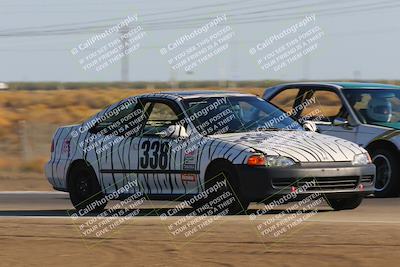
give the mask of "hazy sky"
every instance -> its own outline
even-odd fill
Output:
[[[114,1],[98,0],[0,0],[0,81],[117,81],[121,79],[121,65],[120,61],[98,72],[92,69],[85,72],[79,62],[80,55],[73,56],[70,50],[94,35],[115,25],[128,16],[138,15],[138,20],[131,27],[141,26],[146,35],[140,42],[140,47],[129,56],[129,80],[134,81],[166,81],[172,78],[183,80],[312,79],[400,79],[400,54],[399,50],[400,32],[399,18],[400,12],[400,2],[392,0],[354,0],[350,1],[338,0],[221,0],[205,1],[183,0],[118,0]],[[261,69],[257,62],[257,57],[250,54],[248,50],[272,35],[279,33],[313,13],[317,18],[303,29],[307,29],[317,26],[325,33],[318,41],[318,47],[308,55],[300,58],[279,71]],[[169,57],[161,54],[160,49],[209,22],[214,18],[226,14],[226,21],[217,25],[211,30],[185,43],[185,48],[189,47],[216,31],[228,26],[235,35],[228,41],[229,47],[188,73],[183,70],[173,71],[168,61]],[[298,36],[299,32],[290,34],[282,40],[282,44]],[[104,40],[111,41],[119,36],[119,33],[113,33]],[[100,42],[92,46],[90,52],[102,47]],[[257,54],[262,55],[269,47]]]

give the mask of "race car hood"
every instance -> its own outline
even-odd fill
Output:
[[[292,158],[295,162],[337,162],[352,161],[356,154],[366,153],[366,150],[354,143],[343,139],[318,133],[305,131],[264,131],[260,132],[247,132],[216,135],[211,137],[232,143],[247,146],[252,148],[267,155],[279,155]]]

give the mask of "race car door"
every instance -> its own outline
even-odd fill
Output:
[[[300,121],[312,121],[316,123],[321,133],[339,137],[355,142],[357,133],[357,128],[351,126],[345,121],[349,121],[349,114],[339,95],[332,89],[306,85],[308,86],[304,86],[288,87],[279,92],[270,99],[269,101],[290,114],[291,116]],[[342,122],[341,125],[337,125],[338,121]]]
[[[174,149],[173,143],[178,142],[177,138],[165,137],[165,133],[168,127],[176,124],[183,119],[183,114],[179,106],[171,100],[154,98],[156,99],[148,99],[143,101],[145,106],[147,120],[146,120],[144,128],[138,142],[138,179],[143,186],[145,193],[153,195],[169,194],[174,195],[189,194],[193,194],[197,192],[198,175],[195,169],[196,164],[190,165],[187,159],[196,159],[195,155],[188,155],[184,149]]]
[[[92,165],[99,170],[98,176],[100,185],[106,193],[110,193],[128,185],[126,189],[131,193],[140,191],[139,185],[134,173],[131,171],[137,160],[129,151],[135,150],[137,139],[136,138],[139,134],[144,121],[143,111],[140,104],[135,100],[128,99],[105,111],[106,119],[98,122],[91,131],[99,137],[94,140],[96,143],[96,156]]]

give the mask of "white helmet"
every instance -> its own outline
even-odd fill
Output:
[[[372,97],[368,104],[367,114],[370,119],[377,122],[390,122],[392,115],[392,105],[390,101],[390,98],[386,97]]]

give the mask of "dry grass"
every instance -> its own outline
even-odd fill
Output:
[[[139,94],[156,92],[161,90],[149,89],[141,89],[131,90],[127,89],[89,90],[81,89],[83,90],[66,90],[44,91],[9,91],[1,93],[0,98],[0,129],[6,132],[16,127],[18,121],[24,120],[28,122],[46,122],[52,124],[64,124],[77,123],[102,109],[107,106],[121,99]],[[258,88],[235,88],[229,90],[251,93],[260,95],[264,89]],[[211,90],[222,90],[219,88],[208,88]],[[4,132],[0,132],[0,136],[4,136]]]
[[[1,92],[0,97],[0,170],[18,170],[24,172],[42,172],[43,166],[49,155],[49,149],[51,138],[55,128],[64,125],[79,123],[101,110],[107,106],[127,97],[145,93],[150,93],[168,90],[146,89],[111,89],[52,90],[40,91],[11,91]],[[264,89],[260,88],[231,88],[230,91],[237,91],[261,95]],[[217,87],[213,87],[206,90],[225,90]],[[182,90],[203,90],[205,89],[194,88]],[[174,91],[183,89],[169,89]]]
[[[19,169],[24,172],[29,172],[42,173],[44,168],[44,166],[48,160],[48,158],[46,157],[35,157],[34,159],[26,161],[22,161],[18,166]]]

